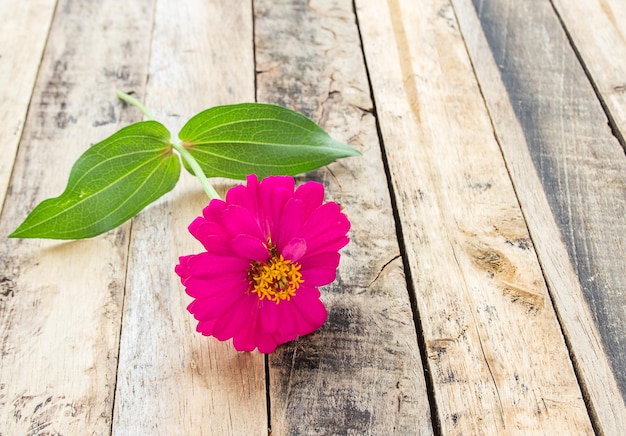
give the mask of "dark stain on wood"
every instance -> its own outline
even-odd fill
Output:
[[[11,298],[15,295],[16,286],[13,279],[11,277],[3,275],[4,276],[0,276],[0,301]]]
[[[29,430],[28,435],[54,435],[61,434],[54,428],[56,422],[57,424],[62,416],[64,419],[77,420],[84,419],[81,415],[85,413],[89,413],[88,407],[80,401],[70,401],[64,396],[53,396],[45,394],[31,395],[23,394],[13,399],[11,403],[14,410],[13,415],[15,422],[25,421]]]
[[[115,106],[111,102],[105,107],[100,107],[100,115],[99,119],[95,120],[92,124],[94,127],[98,127],[110,124],[113,124],[117,122],[117,118],[115,110]]]
[[[369,311],[364,310],[348,296],[344,301],[334,299],[328,306],[329,316],[324,326],[317,332],[284,345],[269,357],[271,371],[270,380],[274,387],[273,403],[272,411],[279,410],[285,416],[289,434],[296,434],[306,429],[314,434],[366,434],[372,430],[372,420],[377,420],[376,411],[380,407],[377,403],[381,396],[388,398],[385,402],[394,401],[396,408],[412,407],[412,394],[407,393],[402,381],[397,379],[385,389],[368,387],[370,383],[380,384],[381,380],[370,379],[374,375],[392,371],[398,359],[403,359],[405,352],[388,332],[388,338],[381,338],[381,333],[373,323]],[[321,395],[325,398],[324,402],[317,401]]]
[[[512,240],[508,240],[504,241],[509,245],[519,248],[523,250],[530,250],[532,247],[532,241],[528,238],[516,238]]]
[[[41,124],[45,126],[47,116],[52,114],[56,128],[64,129],[70,124],[74,124],[77,120],[76,116],[68,112],[66,103],[69,94],[74,87],[74,83],[68,78],[68,63],[67,59],[71,56],[71,50],[63,54],[62,57],[54,62],[52,74],[50,78],[46,83],[41,95],[39,102],[39,115]]]

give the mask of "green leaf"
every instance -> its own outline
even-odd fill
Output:
[[[173,188],[180,175],[180,158],[173,152],[169,143],[170,133],[163,125],[155,121],[144,121],[125,127],[110,137],[91,147],[77,160],[72,169],[66,189],[61,196],[43,201],[31,212],[23,223],[9,236],[24,238],[79,239],[92,237],[112,229],[134,216],[146,206]]]
[[[179,136],[185,147],[197,161],[207,177],[217,176],[243,180],[247,175],[255,173],[260,178],[271,175],[295,175],[321,167],[343,157],[359,155],[358,151],[333,139],[319,126],[301,114],[279,106],[256,103],[239,104],[214,107],[204,111],[193,117],[181,130]]]

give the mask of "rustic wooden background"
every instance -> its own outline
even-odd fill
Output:
[[[626,425],[626,171],[626,3],[621,0],[180,0],[0,0],[0,201],[3,206],[0,221],[0,435],[22,435],[369,434],[622,434]],[[252,101],[277,103],[302,112],[363,153],[298,178],[325,183],[328,199],[339,202],[354,223],[336,281],[322,290],[330,318],[319,332],[284,345],[273,354],[237,353],[230,344],[199,336],[185,308],[189,301],[173,272],[178,256],[201,250],[185,228],[207,202],[194,178],[185,174],[177,188],[125,225],[101,237],[78,242],[6,239],[36,204],[63,191],[72,164],[87,147],[142,117],[139,112],[114,98],[117,90],[135,93],[174,133],[194,114],[212,105]],[[215,180],[222,194],[235,182]]]

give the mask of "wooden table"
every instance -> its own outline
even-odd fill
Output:
[[[253,0],[104,0],[0,0],[0,201],[3,206],[0,224],[0,435],[140,435],[459,434],[624,434],[626,423],[626,175],[626,3],[621,0]],[[300,111],[364,154],[298,177],[325,183],[328,199],[340,203],[352,221],[351,244],[343,250],[337,281],[322,290],[330,318],[318,332],[284,345],[271,355],[235,352],[231,344],[199,336],[185,307],[190,301],[173,270],[179,256],[200,250],[185,228],[207,202],[199,184],[187,174],[176,189],[123,226],[103,236],[79,242],[5,239],[36,204],[63,191],[72,163],[89,146],[142,117],[140,112],[116,99],[115,90],[133,92],[175,133],[190,116],[213,105],[250,101],[271,102]],[[221,194],[236,182],[215,180]]]

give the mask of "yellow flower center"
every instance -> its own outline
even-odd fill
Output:
[[[265,263],[253,263],[249,272],[251,292],[257,294],[260,300],[267,299],[279,303],[283,300],[289,300],[295,295],[297,290],[303,282],[301,273],[299,271],[302,266],[285,259],[282,255],[274,255]]]

